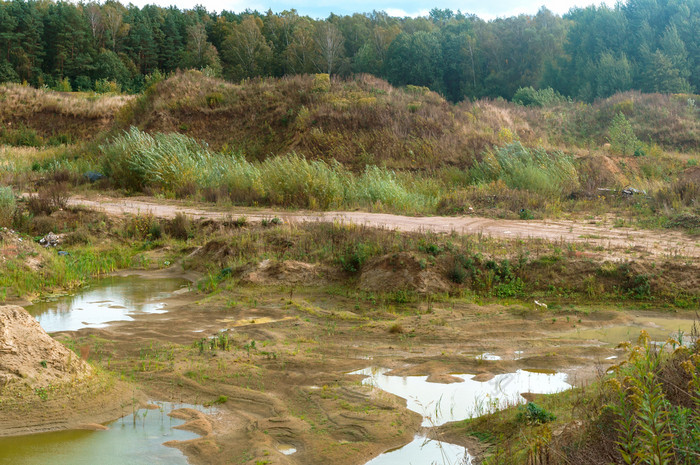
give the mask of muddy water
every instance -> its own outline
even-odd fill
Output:
[[[421,426],[437,426],[452,421],[456,421],[481,415],[525,401],[520,394],[527,392],[543,394],[560,392],[572,387],[566,381],[566,373],[546,373],[523,370],[494,376],[491,380],[482,382],[473,380],[473,375],[465,374],[452,375],[464,381],[448,384],[427,382],[427,376],[390,376],[385,374],[390,370],[382,368],[368,368],[351,373],[368,376],[362,382],[407,399],[407,408],[422,415],[424,419]]]
[[[25,465],[126,465],[184,465],[188,463],[184,455],[177,449],[165,446],[163,442],[176,440],[181,441],[197,438],[198,434],[173,428],[185,422],[171,417],[167,413],[179,408],[203,408],[187,404],[157,403],[162,408],[158,410],[140,410],[121,419],[106,425],[110,429],[103,431],[64,431],[38,434],[0,439],[0,464]]]
[[[683,318],[673,318],[653,316],[635,316],[630,324],[624,325],[616,325],[599,328],[578,330],[561,334],[561,338],[568,338],[588,340],[595,340],[609,344],[617,344],[627,341],[632,343],[636,342],[642,330],[646,331],[652,340],[657,341],[664,342],[670,337],[678,338],[680,333],[687,343],[689,341],[694,322],[693,317]]]
[[[141,313],[157,313],[167,311],[162,300],[174,292],[187,286],[187,281],[180,279],[148,279],[133,276],[108,278],[98,281],[92,286],[75,294],[37,303],[26,308],[47,332],[72,331],[87,327],[104,327],[109,322],[131,320],[133,315]]]

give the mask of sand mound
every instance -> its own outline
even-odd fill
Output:
[[[234,250],[229,245],[222,241],[217,240],[213,240],[208,242],[203,246],[197,249],[186,258],[207,263],[215,263],[221,266],[224,266],[230,258],[234,256]]]
[[[383,256],[371,261],[364,266],[360,278],[360,288],[367,291],[376,292],[384,292],[402,290],[415,291],[421,293],[449,292],[450,286],[446,280],[434,271],[423,268],[417,259],[411,254],[403,252]]]
[[[321,266],[292,260],[284,261],[280,262],[271,260],[264,260],[251,270],[244,273],[243,280],[245,282],[268,285],[281,284],[316,285],[327,282],[328,270],[324,270]]]
[[[68,381],[83,377],[91,373],[92,369],[88,364],[81,360],[71,351],[48,335],[28,312],[19,306],[0,306],[0,384],[6,384],[13,381],[23,380],[34,387]]]

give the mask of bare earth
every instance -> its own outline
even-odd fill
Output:
[[[629,254],[634,253],[634,259],[652,259],[677,257],[700,258],[700,241],[686,234],[676,231],[644,230],[612,227],[612,220],[599,219],[582,221],[566,220],[515,220],[493,219],[475,216],[451,217],[414,217],[381,213],[355,212],[293,212],[237,207],[227,209],[203,205],[188,205],[171,201],[155,201],[151,198],[72,197],[69,202],[69,206],[82,206],[114,215],[149,213],[161,218],[172,218],[179,212],[194,218],[215,219],[244,216],[249,220],[257,221],[277,216],[288,222],[342,222],[409,232],[429,231],[439,233],[481,234],[501,238],[539,239],[553,241],[584,243],[605,248],[612,258],[626,257],[631,258]]]
[[[382,452],[408,443],[420,430],[432,437],[441,431],[420,429],[421,416],[405,409],[406,401],[361,383],[361,376],[347,373],[372,366],[389,368],[397,375],[428,375],[433,382],[453,382],[452,373],[471,373],[484,380],[520,369],[567,372],[570,384],[584,384],[626,355],[614,345],[644,328],[658,341],[680,328],[688,332],[695,315],[691,312],[670,314],[647,311],[619,311],[615,309],[545,311],[533,305],[483,305],[466,298],[442,302],[420,301],[394,307],[314,286],[289,288],[289,274],[314,276],[314,267],[294,261],[283,265],[263,262],[226,293],[201,294],[193,290],[166,298],[167,313],[135,315],[133,321],[116,322],[106,327],[51,334],[54,338],[86,349],[88,360],[123,376],[131,387],[100,385],[93,387],[99,393],[49,392],[44,401],[32,392],[5,405],[0,403],[0,436],[16,434],[18,426],[35,432],[70,427],[76,423],[100,422],[120,415],[98,405],[108,396],[157,399],[201,403],[219,402],[216,415],[191,417],[191,427],[202,434],[201,438],[169,445],[182,449],[192,464],[263,463],[361,465]],[[610,256],[656,259],[683,256],[693,261],[700,255],[697,240],[678,232],[641,231],[568,221],[515,221],[468,217],[416,217],[358,212],[299,213],[237,208],[227,209],[144,198],[71,198],[70,205],[99,210],[111,215],[148,213],[167,219],[181,212],[193,218],[217,219],[244,216],[253,221],[277,216],[288,222],[337,221],[407,231],[478,233],[495,237],[573,241],[601,245]],[[158,277],[175,276],[196,279],[177,265],[164,270],[126,270],[119,273]],[[230,339],[230,350],[206,348],[223,330]],[[466,437],[450,438],[478,456],[480,446]],[[483,353],[499,354],[501,360],[484,360]],[[282,454],[285,445],[298,450],[291,456]]]

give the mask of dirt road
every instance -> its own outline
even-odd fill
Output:
[[[160,201],[149,198],[74,197],[69,200],[69,206],[82,206],[114,215],[149,213],[161,218],[172,218],[180,212],[194,218],[219,219],[244,216],[249,220],[256,221],[277,216],[288,222],[343,222],[409,232],[429,231],[439,233],[481,234],[499,238],[515,238],[584,243],[603,247],[614,257],[623,256],[630,259],[686,257],[695,259],[700,257],[700,240],[678,231],[645,230],[612,227],[613,222],[589,221],[559,220],[513,220],[493,219],[475,216],[451,217],[413,217],[380,213],[332,211],[328,212],[282,211],[236,207],[227,209],[205,205],[187,205],[166,200]]]

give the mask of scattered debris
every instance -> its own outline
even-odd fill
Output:
[[[47,248],[50,247],[55,247],[59,244],[60,240],[59,236],[51,232],[50,232],[45,236],[39,240],[39,244]]]
[[[628,186],[623,189],[622,188],[621,194],[624,196],[645,195],[647,194],[646,191],[637,189],[630,186]]]

